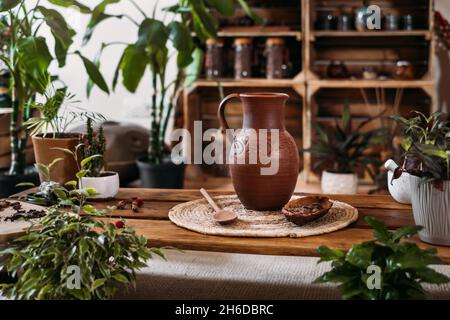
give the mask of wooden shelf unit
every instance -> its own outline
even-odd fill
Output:
[[[289,113],[289,130],[294,132],[300,148],[307,149],[312,145],[315,133],[314,128],[317,123],[332,123],[334,118],[339,117],[340,113],[328,114],[320,109],[328,105],[327,100],[340,99],[332,102],[334,110],[345,102],[345,95],[354,100],[352,111],[356,117],[354,121],[361,121],[365,116],[361,102],[362,98],[361,89],[373,97],[375,90],[382,90],[392,100],[398,90],[402,90],[403,101],[400,105],[401,111],[406,114],[416,108],[429,113],[437,109],[434,76],[435,52],[433,0],[419,0],[412,3],[408,0],[373,0],[370,4],[378,4],[382,9],[382,15],[387,13],[402,14],[412,13],[420,23],[417,30],[405,31],[357,31],[315,30],[315,19],[319,14],[334,13],[341,7],[356,8],[362,5],[362,0],[295,0],[298,4],[298,18],[293,17],[293,10],[289,10],[289,18],[300,22],[301,28],[273,32],[256,28],[250,31],[219,31],[219,38],[245,37],[261,38],[274,36],[295,38],[301,48],[301,57],[290,57],[294,59],[300,58],[301,69],[294,78],[274,80],[256,78],[239,80],[230,79],[210,80],[200,79],[185,90],[183,103],[184,127],[192,129],[192,121],[201,119],[204,111],[204,99],[208,105],[207,123],[214,125],[211,110],[212,97],[216,96],[215,105],[219,104],[219,86],[227,93],[247,91],[280,91],[289,93],[294,96]],[[408,60],[414,63],[421,62],[417,67],[417,78],[412,80],[363,80],[358,78],[357,69],[368,63],[381,66],[381,72],[390,72],[396,60]],[[349,61],[349,70],[355,77],[347,79],[328,79],[323,77],[324,66],[319,62],[335,60]],[[312,171],[313,157],[305,152],[302,161],[302,179],[307,182],[317,182],[317,175]],[[282,15],[277,3],[272,5],[273,14],[268,13],[267,8],[256,10],[264,17]],[[233,121],[237,124],[239,108],[235,106]],[[297,121],[300,130],[292,129],[293,119]],[[288,3],[291,7],[294,0],[284,0],[279,4]],[[421,102],[418,107],[415,102],[416,96]],[[341,97],[335,97],[337,91]],[[297,108],[297,112],[291,111]]]

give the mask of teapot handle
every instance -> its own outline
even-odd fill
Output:
[[[218,117],[220,122],[221,128],[225,130],[229,129],[229,127],[227,122],[225,118],[225,108],[228,102],[232,99],[236,98],[240,98],[240,94],[236,93],[234,93],[229,95],[223,99],[219,106],[218,113]]]

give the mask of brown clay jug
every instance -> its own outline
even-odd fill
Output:
[[[237,98],[243,102],[243,128],[235,136],[228,161],[233,184],[238,197],[246,209],[262,211],[279,210],[290,200],[296,185],[299,169],[299,154],[297,146],[292,136],[286,131],[284,117],[285,104],[290,96],[280,93],[244,93],[228,95],[221,103],[218,112],[218,116],[223,129],[229,129],[225,116],[225,107],[228,101]],[[265,150],[266,157],[260,157],[261,150]],[[267,158],[272,160],[268,163]],[[257,157],[255,162],[255,153]]]

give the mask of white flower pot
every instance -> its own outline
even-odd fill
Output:
[[[425,242],[438,245],[450,246],[450,181],[444,181],[444,191],[441,191],[435,188],[432,183],[421,183],[421,179],[412,175],[410,180],[412,204],[415,223],[418,225],[425,227],[419,234],[420,239]]]
[[[321,182],[322,192],[325,194],[356,194],[358,185],[358,178],[357,174],[350,174],[334,173],[326,171],[323,171],[322,176]]]
[[[120,182],[118,173],[114,172],[102,172],[102,176],[98,177],[82,177],[80,180],[80,188],[94,188],[97,192],[99,194],[93,197],[95,199],[107,199],[114,198],[117,194],[119,190],[120,186]]]
[[[411,204],[411,196],[410,179],[411,175],[405,172],[401,176],[400,178],[393,180],[394,170],[399,167],[393,160],[389,160],[385,162],[385,167],[388,171],[387,180],[388,178],[388,185],[389,191],[392,197],[398,202],[404,204]]]

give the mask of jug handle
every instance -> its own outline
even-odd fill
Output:
[[[218,116],[220,123],[222,129],[225,130],[229,129],[228,123],[227,122],[225,118],[225,108],[228,102],[232,99],[236,98],[240,98],[240,94],[236,93],[234,93],[229,95],[223,99],[219,106],[218,112]]]

